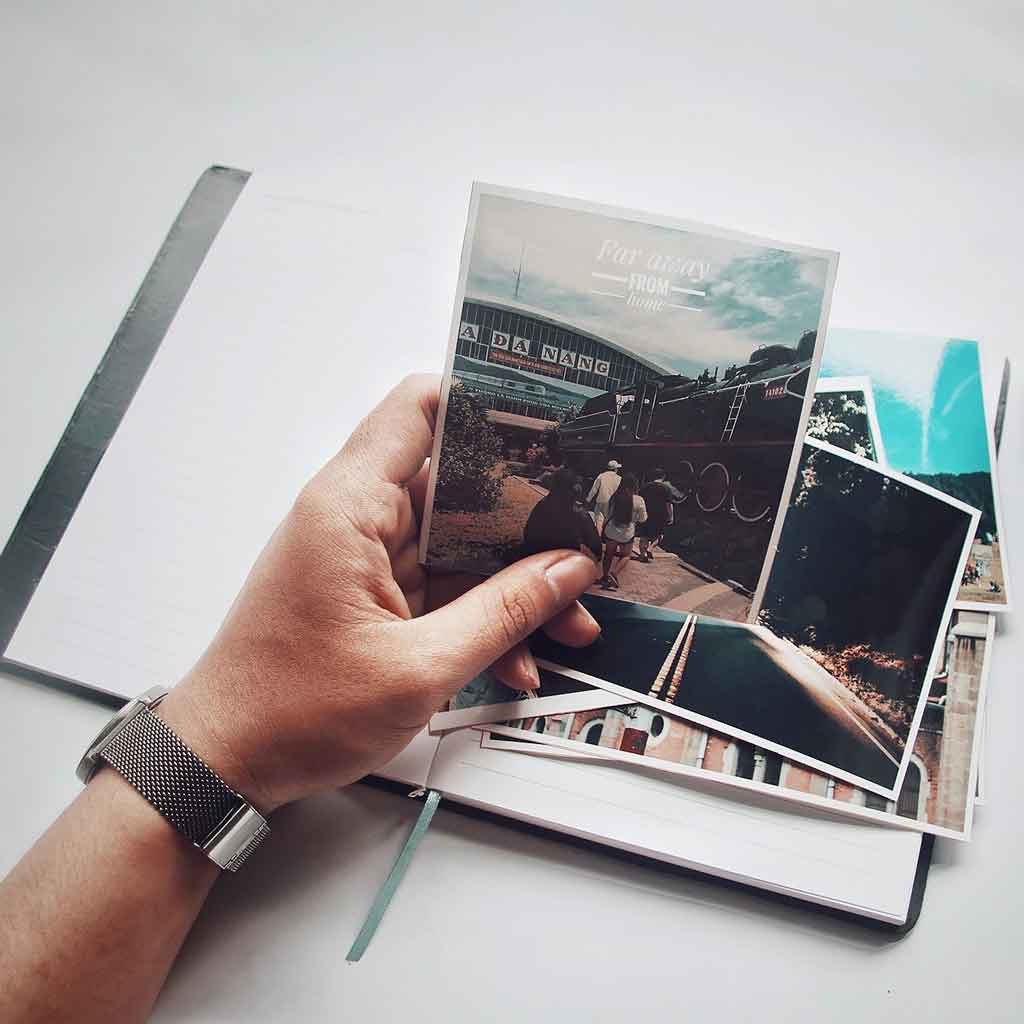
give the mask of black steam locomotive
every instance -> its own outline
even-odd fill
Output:
[[[642,479],[656,466],[665,467],[672,482],[707,514],[727,508],[746,523],[757,523],[771,514],[780,500],[801,415],[817,333],[808,330],[795,346],[771,345],[756,350],[745,365],[728,367],[721,379],[707,371],[696,378],[679,375],[661,376],[587,400],[576,417],[559,426],[559,447],[566,462],[585,478],[594,477],[613,457]]]

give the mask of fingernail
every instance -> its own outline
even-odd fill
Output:
[[[584,615],[586,619],[593,627],[596,633],[601,633],[601,628],[600,623],[596,619],[582,604],[577,601],[577,606],[580,612]]]
[[[524,690],[535,690],[540,688],[540,681],[539,672],[532,656],[528,651],[524,651],[520,657],[519,661]]]
[[[564,555],[544,569],[545,578],[552,589],[558,602],[562,603],[576,597],[597,580],[600,571],[598,565],[590,558],[582,554],[573,552]]]

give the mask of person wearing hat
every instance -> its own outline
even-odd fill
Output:
[[[596,530],[600,534],[608,517],[610,501],[619,486],[621,479],[619,473],[622,464],[613,459],[608,462],[606,470],[602,472],[596,477],[587,497],[587,502],[594,502],[594,514]]]

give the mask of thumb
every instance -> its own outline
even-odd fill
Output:
[[[428,652],[438,680],[448,683],[447,690],[456,689],[488,667],[503,654],[569,605],[599,577],[600,569],[593,559],[577,552],[558,550],[541,553],[522,560],[480,583],[442,608],[408,622],[405,626],[417,634],[414,641],[421,651]]]

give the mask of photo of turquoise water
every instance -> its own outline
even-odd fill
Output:
[[[996,508],[978,343],[970,340],[832,327],[828,332],[821,367],[821,377],[867,376],[871,380],[877,414],[888,463],[893,468],[981,510],[982,518],[958,600],[998,607],[1007,603],[1006,575],[1000,548],[1000,524]]]

